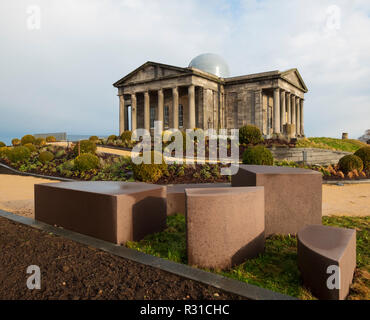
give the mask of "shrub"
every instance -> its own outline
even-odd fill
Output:
[[[263,146],[256,146],[254,147],[250,147],[245,150],[243,154],[242,159],[243,164],[260,165],[273,165],[274,160],[273,159],[272,153],[268,149]]]
[[[165,163],[162,154],[162,163],[160,164],[155,164],[154,161],[154,156],[155,152],[153,150],[151,153],[151,164],[147,164],[143,163],[139,164],[132,164],[132,167],[135,179],[145,182],[149,182],[154,183],[158,181],[163,175],[163,174],[167,172],[167,164]]]
[[[90,136],[89,140],[95,142],[96,143],[99,139],[99,137],[95,136]]]
[[[131,142],[131,140],[132,132],[130,131],[125,131],[121,134],[121,138],[122,142]]]
[[[35,138],[34,136],[30,135],[26,135],[24,136],[23,136],[21,140],[21,144],[24,145],[29,143],[34,144],[36,139]]]
[[[35,145],[39,146],[40,147],[44,146],[46,144],[46,140],[43,138],[36,138],[35,141]]]
[[[10,161],[14,163],[18,162],[22,162],[28,160],[30,157],[31,153],[29,149],[27,147],[23,146],[18,146],[13,148],[8,152],[7,156]]]
[[[5,147],[0,147],[0,158],[7,158],[8,156],[9,151],[10,153],[11,148],[4,146]]]
[[[19,138],[13,138],[15,139],[11,139],[13,140],[11,141],[13,146],[19,146],[21,144],[21,140],[17,139]]]
[[[32,152],[36,152],[37,150],[36,146],[35,145],[31,143],[28,143],[23,146],[26,147],[30,150],[31,154]]]
[[[99,167],[100,162],[98,157],[97,156],[90,153],[83,153],[75,159],[74,163],[75,167],[76,170],[83,171],[100,168]]]
[[[370,147],[363,147],[359,149],[353,154],[359,157],[363,162],[363,166],[365,171],[370,171]]]
[[[115,135],[110,135],[108,138],[108,140],[116,140],[117,138],[117,136]]]
[[[46,137],[46,142],[56,142],[56,138],[53,136],[50,136]]]
[[[48,151],[44,151],[40,153],[39,157],[39,161],[45,164],[46,163],[51,161],[55,158],[54,157],[53,153],[52,153]]]
[[[5,147],[6,147],[6,144],[4,142],[0,141],[0,148]]]
[[[363,170],[363,162],[360,157],[359,157],[355,155],[346,155],[340,159],[338,165],[341,172],[346,173],[350,172],[355,169],[360,172]]]
[[[239,129],[239,141],[240,143],[251,144],[257,144],[263,141],[262,135],[260,130],[258,127],[250,125],[246,125],[248,126],[244,126]]]
[[[74,153],[77,157],[79,153],[79,147],[80,149],[80,154],[87,153],[95,154],[97,148],[95,143],[93,141],[87,140],[81,140],[78,144],[77,142],[74,148]],[[79,146],[80,143],[80,148]]]

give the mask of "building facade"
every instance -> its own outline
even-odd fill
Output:
[[[195,128],[234,129],[248,124],[258,126],[265,137],[287,135],[294,137],[304,136],[304,94],[308,91],[297,69],[291,69],[283,72],[274,71],[235,77],[223,77],[219,70],[225,67],[216,62],[211,68],[194,63],[184,68],[152,62],[147,62],[115,83],[120,101],[119,114],[120,133],[138,128],[152,129],[156,120],[161,120],[165,128],[177,128],[182,129]]]

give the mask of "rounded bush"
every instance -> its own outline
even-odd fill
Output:
[[[370,146],[368,147],[363,147],[357,150],[354,154],[355,155],[359,157],[363,162],[363,166],[365,171],[370,171]]]
[[[272,166],[274,162],[274,160],[272,154],[268,149],[263,146],[256,146],[254,147],[250,147],[245,150],[243,154],[242,159],[243,164],[260,165],[267,165]]]
[[[239,130],[239,142],[245,144],[257,144],[263,141],[262,134],[259,128],[255,126],[249,125],[248,125],[241,127]]]
[[[11,139],[13,140],[11,141],[13,146],[19,146],[21,144],[21,140],[17,139],[19,138],[13,138],[15,139]]]
[[[11,148],[4,146],[5,147],[0,147],[0,158],[8,158],[8,153],[10,152]]]
[[[36,139],[35,138],[33,135],[27,135],[23,136],[21,140],[21,144],[24,145],[29,143],[34,144]]]
[[[14,163],[18,162],[22,162],[27,160],[30,158],[31,152],[27,147],[23,146],[18,146],[9,150],[7,157],[10,161]]]
[[[46,142],[56,142],[56,138],[53,136],[50,136],[46,137]]]
[[[341,171],[346,174],[347,173],[352,171],[355,169],[360,172],[363,170],[363,162],[361,158],[355,155],[346,155],[340,159],[338,164],[340,171]]]
[[[95,142],[97,142],[99,139],[99,137],[97,136],[90,136],[89,140]]]
[[[5,147],[6,147],[6,144],[4,142],[0,141],[0,148]]]
[[[110,135],[108,138],[108,140],[116,140],[117,138],[117,136],[115,135]]]
[[[75,159],[74,163],[75,167],[76,170],[83,171],[100,168],[99,167],[100,162],[98,157],[97,156],[90,153],[83,153]]]
[[[26,147],[30,150],[31,154],[32,152],[36,152],[37,150],[36,146],[35,145],[31,143],[28,143],[23,146]]]
[[[39,146],[40,147],[44,146],[46,144],[46,140],[43,138],[36,138],[35,141],[35,145]]]
[[[121,135],[120,137],[123,143],[124,142],[131,142],[131,140],[132,132],[130,131],[124,131]]]
[[[52,153],[48,151],[44,151],[39,154],[39,161],[45,164],[46,163],[51,161],[55,158],[54,157],[53,153]]]
[[[133,163],[132,166],[133,171],[135,179],[145,182],[149,182],[154,183],[158,181],[163,175],[163,174],[167,172],[167,165],[164,161],[162,154],[161,155],[162,159],[162,163],[158,164],[154,163],[154,156],[155,152],[153,150],[151,153],[151,164],[144,164],[146,163],[137,164]]]
[[[74,146],[74,153],[77,157],[79,153],[79,147],[80,149],[80,154],[87,153],[95,154],[97,148],[95,142],[88,140],[82,140]],[[80,143],[80,148],[79,146]]]

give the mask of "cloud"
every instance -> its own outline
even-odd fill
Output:
[[[118,132],[118,100],[112,83],[148,60],[182,66],[186,66],[193,57],[204,52],[214,52],[223,55],[228,62],[234,75],[297,67],[310,90],[305,101],[305,129],[309,136],[340,136],[342,131],[348,131],[352,137],[360,136],[370,125],[370,94],[368,87],[370,76],[370,43],[366,40],[370,31],[370,6],[367,0],[334,1],[340,11],[340,28],[327,28],[336,25],[327,21],[334,15],[329,9],[334,4],[330,1],[247,0],[243,1],[211,0],[204,1],[136,0],[34,0],[2,1],[0,7],[0,36],[2,43],[0,54],[0,133],[13,132],[67,131],[71,133],[106,134]],[[27,9],[28,5],[39,5],[41,9],[41,29],[32,31],[27,29]]]

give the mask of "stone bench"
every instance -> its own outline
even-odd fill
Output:
[[[176,184],[167,186],[167,214],[168,216],[176,214],[180,214],[185,215],[186,208],[185,207],[185,189],[196,188],[220,188],[231,187],[231,183],[200,183],[198,184]]]
[[[266,236],[273,234],[295,234],[306,225],[315,224],[321,224],[322,214],[322,177],[321,173],[311,170],[297,168],[253,165],[240,165],[237,174],[232,176],[232,187],[249,186],[263,186],[265,191],[265,232]]]
[[[137,241],[149,234],[162,231],[166,225],[166,187],[142,183],[128,182],[98,181],[100,182],[71,182],[35,184],[35,219],[53,225],[118,244],[123,244],[129,241]]]
[[[245,260],[256,256],[264,251],[265,238],[264,233],[264,192],[263,187],[239,188],[232,188],[199,188],[185,189],[186,201],[187,247],[188,263],[199,267],[225,269],[241,263]]]
[[[303,228],[298,234],[298,264],[304,284],[319,299],[342,300],[348,295],[354,272],[356,265],[356,231],[352,229],[339,228],[319,225],[313,225]],[[339,267],[339,288],[329,288],[327,283],[329,278],[333,274],[333,270],[327,270],[331,266]],[[335,279],[330,279],[330,283],[335,284]]]

